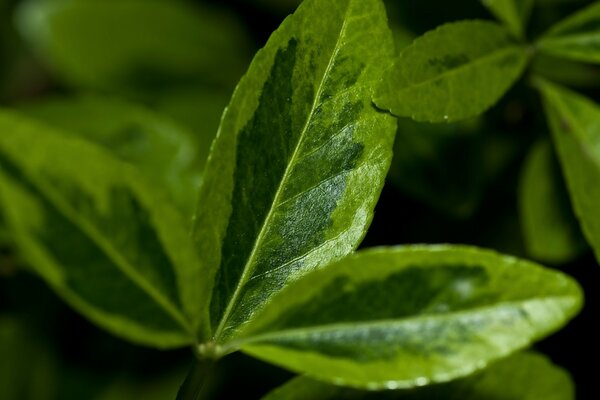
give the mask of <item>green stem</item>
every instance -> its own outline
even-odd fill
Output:
[[[191,369],[179,390],[177,396],[176,400],[203,400],[206,396],[206,388],[212,375],[213,368],[215,363],[215,359],[205,358],[200,359],[196,359]]]

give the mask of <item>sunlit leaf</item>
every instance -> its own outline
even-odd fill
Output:
[[[492,362],[527,346],[563,326],[581,307],[582,293],[575,281],[568,276],[532,263],[489,251],[466,247],[442,245],[383,248],[360,252],[301,279],[281,292],[225,350],[238,348],[256,357],[324,381],[361,388],[378,389],[406,388],[447,381],[468,375]]]

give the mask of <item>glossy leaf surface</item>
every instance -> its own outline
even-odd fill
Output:
[[[523,72],[528,60],[528,52],[524,47],[516,43],[505,28],[496,23],[476,20],[446,24],[418,38],[413,44],[402,51],[392,67],[387,71],[377,92],[375,99],[377,106],[399,116],[410,117],[418,121],[433,122],[450,122],[469,118],[482,113],[494,104],[507,91]]]
[[[499,20],[503,22],[514,35],[520,38],[524,36],[524,31],[534,3],[534,0],[482,0],[482,2]]]
[[[231,16],[206,7],[200,9],[184,1],[172,0],[121,0],[117,1],[95,0],[57,0],[53,1],[27,1],[19,9],[17,21],[21,32],[40,56],[62,79],[76,87],[133,92],[138,92],[146,88],[156,89],[171,88],[174,84],[187,86],[197,83],[202,83],[230,85],[238,79],[246,65],[248,49],[245,33]]]
[[[0,202],[23,255],[31,266],[73,307],[96,323],[116,334],[130,340],[158,347],[175,347],[193,342],[198,324],[206,314],[207,292],[206,283],[184,221],[165,195],[148,184],[142,175],[128,165],[117,160],[101,148],[69,135],[65,135],[3,110],[0,114]]]
[[[277,296],[231,346],[259,358],[321,380],[343,385],[369,389],[406,388],[450,380],[468,375],[492,362],[526,346],[563,326],[581,308],[582,294],[576,282],[565,275],[538,265],[493,252],[469,247],[441,245],[383,248],[360,252],[301,279]]]
[[[150,110],[121,100],[94,96],[84,96],[71,98],[57,98],[25,105],[20,108],[21,111],[49,125],[59,128],[66,133],[74,134],[103,146],[123,160],[133,164],[156,184],[169,190],[186,216],[191,215],[194,209],[203,166],[211,143],[204,144],[205,149],[199,149],[193,141],[193,134],[167,118],[163,118]]]
[[[600,179],[600,106],[586,98],[569,90],[547,82],[538,81],[538,86],[542,92],[545,102],[546,112],[553,135],[554,143],[558,153],[569,191],[571,200],[585,237],[595,252],[596,258],[600,260],[600,214],[598,208],[600,200],[600,187],[597,183]]]
[[[566,371],[554,365],[545,357],[534,353],[519,353],[492,365],[483,371],[472,376],[454,382],[409,390],[402,390],[379,392],[360,391],[331,385],[303,377],[296,378],[265,396],[262,400],[394,400],[492,400],[575,400],[574,384]]]
[[[213,145],[201,189],[196,225],[195,237],[201,253],[216,277],[211,306],[211,318],[216,342],[225,342],[287,283],[353,251],[361,240],[372,217],[374,204],[380,193],[390,161],[395,125],[394,118],[376,110],[371,103],[372,89],[393,54],[394,49],[383,6],[379,0],[346,0],[338,1],[308,0],[272,35],[267,44],[256,56],[249,70],[238,86],[223,118],[217,138]]]
[[[553,55],[586,62],[600,63],[600,3],[596,2],[581,10],[552,27],[541,39],[538,43],[538,46],[542,51]]]
[[[578,222],[572,210],[565,184],[557,161],[549,142],[543,141],[533,147],[525,162],[522,173],[519,190],[519,201],[520,215],[526,247],[531,257],[549,263],[563,263],[571,260],[585,250],[586,244],[580,230]]]

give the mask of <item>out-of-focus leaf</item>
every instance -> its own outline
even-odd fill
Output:
[[[577,221],[572,209],[558,163],[549,142],[542,141],[533,147],[525,163],[520,182],[519,195],[520,214],[526,247],[531,257],[550,263],[563,263],[571,260],[582,252],[586,247],[586,242],[582,235]]]
[[[402,117],[398,122],[398,129],[394,146],[394,155],[389,175],[390,181],[404,192],[443,213],[456,218],[466,218],[472,215],[477,209],[489,184],[504,170],[517,153],[514,141],[505,134],[495,134],[488,131],[479,119],[452,124],[437,124],[419,123]]]
[[[156,400],[170,400],[174,399],[185,375],[185,371],[176,371],[157,378],[150,379],[146,379],[142,382],[132,378],[123,378],[118,380],[112,384],[99,395],[92,400],[129,400],[133,399]]]
[[[529,57],[527,49],[514,41],[507,30],[497,23],[474,20],[446,24],[416,39],[412,45],[403,50],[392,66],[385,75],[375,97],[375,103],[381,108],[387,110],[398,116],[406,116],[418,121],[433,122],[451,122],[466,119],[480,114],[497,102],[519,77],[527,64]]]
[[[200,322],[206,328],[208,286],[188,233],[187,225],[162,191],[154,189],[133,167],[114,158],[103,149],[71,135],[64,135],[45,126],[4,111],[0,115],[0,201],[15,239],[28,263],[72,306],[97,324],[126,339],[157,347],[175,347],[193,343]]]
[[[519,38],[522,38],[535,0],[480,0],[499,20],[503,22],[514,35]]]
[[[439,246],[412,246],[376,249],[357,253],[323,269],[308,275],[289,286],[264,308],[230,346],[262,359],[314,378],[342,385],[372,389],[406,388],[450,380],[468,375],[494,361],[525,347],[560,328],[579,311],[582,301],[582,293],[576,282],[565,274],[525,261],[493,252],[469,247],[443,245]]]
[[[74,98],[59,98],[41,101],[21,107],[21,111],[49,125],[59,128],[64,132],[77,135],[101,145],[109,149],[120,158],[135,165],[159,186],[167,188],[186,215],[191,215],[194,209],[203,166],[206,159],[210,142],[201,144],[206,148],[200,149],[193,140],[193,134],[170,120],[142,107],[117,99],[87,96]]]
[[[147,89],[160,89],[201,83],[218,84],[230,87],[237,81],[246,66],[249,47],[246,35],[236,20],[230,15],[208,7],[197,8],[187,2],[176,0],[65,0],[43,1],[29,0],[18,9],[17,20],[20,31],[46,63],[66,82],[73,86],[122,92],[138,92]]]
[[[8,400],[53,400],[58,399],[56,380],[57,370],[52,356],[42,344],[30,335],[30,331],[16,319],[5,316],[0,316],[0,398]]]
[[[595,251],[596,258],[600,260],[600,214],[598,206],[600,202],[600,143],[600,107],[590,100],[569,90],[545,81],[537,80],[537,84],[543,95],[547,116],[553,135],[554,143],[558,153],[569,191],[570,197],[584,234],[588,242]]]
[[[600,87],[600,67],[593,65],[574,61],[539,53],[532,61],[531,69],[533,73],[544,77],[565,85],[586,88],[596,88]]]
[[[453,382],[409,390],[369,392],[335,386],[305,377],[297,377],[266,395],[262,400],[396,400],[509,400],[575,400],[574,385],[567,371],[553,364],[544,356],[535,353],[523,352],[495,363],[486,369],[472,376]]]
[[[196,167],[197,172],[203,172],[209,152],[211,144],[216,135],[223,112],[231,97],[229,93],[221,90],[194,90],[180,90],[164,93],[160,97],[154,104],[154,108],[160,113],[168,116],[181,125],[185,126],[191,135],[195,143],[195,147],[198,153],[196,157],[197,160]]]
[[[200,192],[195,238],[202,255],[216,279],[211,306],[212,327],[217,343],[226,342],[285,285],[312,270],[350,253],[358,246],[372,218],[374,205],[381,191],[391,158],[395,121],[391,116],[377,111],[372,104],[373,87],[393,55],[394,49],[383,6],[379,0],[307,0],[285,21],[255,58],[249,70],[238,86],[224,115],[217,138],[213,145]]]
[[[557,56],[575,60],[587,62],[600,63],[600,2],[595,2],[555,25],[540,39],[537,45],[541,51]]]

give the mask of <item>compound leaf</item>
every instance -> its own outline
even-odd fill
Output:
[[[512,85],[522,73],[528,61],[529,57],[527,49],[513,40],[507,30],[499,24],[485,21],[472,20],[446,24],[416,39],[413,44],[402,51],[392,67],[386,72],[374,98],[377,106],[399,116],[410,117],[417,121],[430,122],[449,122],[461,120],[481,114],[495,103]]]
[[[482,0],[482,2],[498,19],[504,23],[507,27],[516,37],[521,38],[524,36],[524,31],[531,12],[534,0]]]
[[[494,361],[525,347],[563,326],[581,307],[582,293],[575,281],[566,275],[526,261],[475,248],[443,245],[384,248],[360,252],[322,270],[313,272],[281,292],[230,346],[231,350],[238,348],[256,357],[317,379],[342,385],[372,389],[407,388],[430,383],[443,382],[468,375]]]

